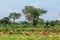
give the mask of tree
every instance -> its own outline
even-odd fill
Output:
[[[24,28],[28,27],[29,23],[25,21],[23,21],[22,23],[21,21],[21,26]]]
[[[25,8],[21,11],[28,17],[25,17],[29,19],[29,21],[33,21],[32,22],[35,27],[38,21],[38,17],[43,14],[47,12],[46,10],[33,7],[34,6],[25,6]],[[28,16],[29,14],[29,18]],[[36,22],[36,23],[35,24],[35,22]]]
[[[44,19],[40,18],[38,20],[39,25],[40,24],[44,24]]]
[[[51,21],[50,24],[53,28],[54,28],[54,27],[56,23],[55,21]]]
[[[9,18],[12,18],[15,24],[15,21],[17,18],[18,20],[21,15],[20,13],[12,12],[11,14],[10,12]]]
[[[44,27],[45,28],[50,28],[49,23],[51,22],[47,21],[46,20]]]
[[[51,28],[51,32],[52,31],[56,32],[56,28],[54,27],[56,24],[56,22],[54,21],[50,21]]]
[[[10,24],[10,19],[8,17],[4,17],[4,18],[0,20],[0,23],[4,25],[5,26],[8,24]]]
[[[55,20],[56,25],[59,25],[60,23],[60,21],[59,20]]]
[[[9,17],[4,17],[3,19],[7,20],[9,22],[10,21]]]

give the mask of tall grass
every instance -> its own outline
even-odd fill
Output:
[[[49,37],[49,35],[44,37],[45,36],[40,36],[36,35],[32,36],[34,35],[26,36],[18,34],[13,34],[9,36],[8,34],[3,34],[5,35],[0,35],[0,40],[60,40],[60,35],[52,36],[54,37]]]

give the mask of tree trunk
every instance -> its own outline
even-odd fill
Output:
[[[15,26],[15,18],[13,22],[14,24]]]

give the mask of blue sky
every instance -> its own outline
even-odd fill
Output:
[[[46,10],[48,10],[47,13],[39,17],[42,18],[45,20],[60,20],[60,16],[59,15],[60,11],[60,7],[59,3],[60,5],[60,0],[0,0],[0,19],[4,17],[9,16],[10,13],[12,12],[16,12],[23,13],[21,12],[24,7],[24,6],[29,5],[31,5],[38,8],[42,8]],[[25,20],[25,18],[23,14],[22,16],[19,20],[19,21],[22,20],[20,21]]]

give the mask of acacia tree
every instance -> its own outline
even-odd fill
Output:
[[[34,6],[25,6],[23,10],[22,8],[22,12],[28,17],[26,17],[29,21],[33,21],[32,24],[33,22],[33,26],[37,26],[36,25],[38,21],[38,17],[43,14],[47,12],[46,10],[33,7]]]
[[[12,18],[15,24],[15,21],[17,18],[18,20],[21,15],[20,13],[12,12],[11,14],[10,12],[9,18]]]

